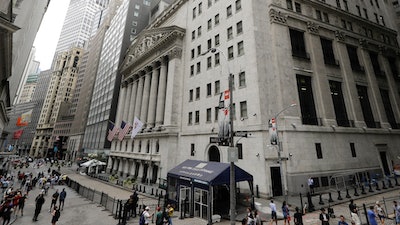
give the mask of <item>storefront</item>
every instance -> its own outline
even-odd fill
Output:
[[[207,220],[211,224],[212,215],[216,214],[225,210],[229,209],[229,195],[230,173],[230,164],[228,163],[211,162],[194,160],[186,160],[168,172],[167,177],[167,184],[168,202],[174,204],[176,208],[180,210],[182,216],[199,217]],[[253,196],[253,176],[235,165],[235,179],[236,183],[246,181],[248,182],[250,190]],[[225,200],[224,204],[220,204]]]

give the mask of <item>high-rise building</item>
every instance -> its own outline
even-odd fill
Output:
[[[119,70],[122,76],[117,114],[117,122],[122,120],[131,122],[134,115],[144,123],[143,130],[132,140],[127,134],[121,142],[115,138],[112,142],[108,166],[109,170],[121,176],[132,176],[138,181],[154,183],[167,176],[169,170],[186,159],[228,162],[228,147],[210,141],[210,137],[218,137],[221,94],[232,99],[233,105],[222,105],[233,117],[233,131],[239,131],[230,143],[235,146],[238,158],[237,165],[255,176],[254,182],[261,196],[269,197],[307,192],[307,178],[311,177],[317,189],[327,188],[334,182],[340,186],[367,181],[392,174],[394,164],[400,164],[400,90],[398,46],[392,1],[329,1],[255,0],[216,1],[184,0],[175,2],[157,17],[132,43]],[[269,121],[275,121],[275,127],[269,132]],[[275,129],[278,139],[270,139]],[[232,77],[232,89],[227,91]],[[195,195],[207,194],[208,189]],[[171,197],[177,197],[176,193],[171,193]],[[237,189],[247,189],[239,185]]]
[[[39,68],[40,64],[41,63],[35,60],[34,61],[36,51],[36,47],[32,47],[27,61],[20,82],[21,84],[17,90],[14,102],[17,103],[15,104],[21,103],[21,98],[23,90],[27,81],[28,77],[29,76],[33,74],[37,74],[40,72]]]
[[[109,29],[106,31],[101,52],[100,60],[92,95],[85,133],[82,147],[86,153],[104,153],[108,154],[110,145],[106,138],[108,129],[110,122],[116,122],[115,117],[116,106],[118,99],[118,95],[119,89],[113,88],[120,85],[120,76],[118,73],[118,68],[124,57],[124,55],[130,44],[132,39],[143,29],[147,26],[149,20],[150,6],[151,1],[135,0],[124,0],[118,9],[116,15],[112,18]],[[133,122],[133,119],[128,122]]]
[[[37,84],[38,78],[38,74],[30,74],[27,78],[27,79],[23,88],[21,94],[19,98],[19,104],[22,103],[26,103],[32,101],[33,95],[35,91]]]

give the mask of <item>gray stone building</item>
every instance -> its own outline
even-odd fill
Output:
[[[234,138],[234,143],[238,148],[238,166],[252,174],[261,196],[267,197],[307,192],[307,178],[312,177],[317,188],[326,188],[335,181],[338,186],[343,186],[340,180],[361,182],[391,174],[394,165],[400,163],[400,129],[399,66],[397,34],[392,3],[385,1],[327,1],[298,1],[292,0],[254,1],[180,0],[175,2],[157,17],[151,23],[132,43],[121,68],[122,80],[116,121],[132,121],[135,116],[145,124],[142,130],[133,140],[128,135],[121,141],[113,139],[108,166],[108,170],[124,177],[131,176],[143,182],[157,183],[159,178],[165,178],[169,170],[186,159],[228,162],[227,147],[210,142],[210,138],[218,135],[218,104],[221,93],[228,89],[228,75],[233,74],[233,103],[234,131],[247,131],[251,136]],[[278,145],[270,144],[269,120],[276,118]]]

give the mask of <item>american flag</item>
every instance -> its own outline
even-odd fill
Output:
[[[110,127],[109,132],[107,138],[107,140],[111,142],[116,134],[118,133],[118,127],[116,126],[112,123],[110,123]]]
[[[125,136],[130,130],[132,126],[130,124],[123,121],[121,123],[121,130],[118,135],[118,139],[121,141],[123,140]]]

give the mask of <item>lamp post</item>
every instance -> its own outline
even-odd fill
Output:
[[[297,105],[296,103],[292,103],[292,104],[286,107],[280,111],[276,114],[275,114],[274,118],[271,118],[275,121],[276,137],[276,142],[278,153],[278,159],[280,171],[280,175],[282,182],[283,180],[283,186],[285,199],[287,202],[287,191],[288,193],[286,181],[282,175],[283,174],[282,161],[281,153],[282,149],[281,143],[279,139],[278,122],[278,118],[280,114],[292,107],[298,106]]]
[[[229,145],[228,154],[233,154],[237,157],[237,150],[235,147],[234,139],[233,118],[233,82],[233,75],[230,71],[228,64],[227,58],[223,52],[216,48],[210,48],[205,52],[200,55],[203,56],[209,53],[209,52],[214,53],[218,51],[218,52],[222,54],[225,60],[229,75],[229,87],[228,85],[229,93],[229,135],[228,139],[229,141]],[[235,166],[234,161],[232,158],[230,161],[230,223],[231,225],[235,225],[236,213],[236,194],[235,171]],[[233,157],[228,157],[231,158]]]

